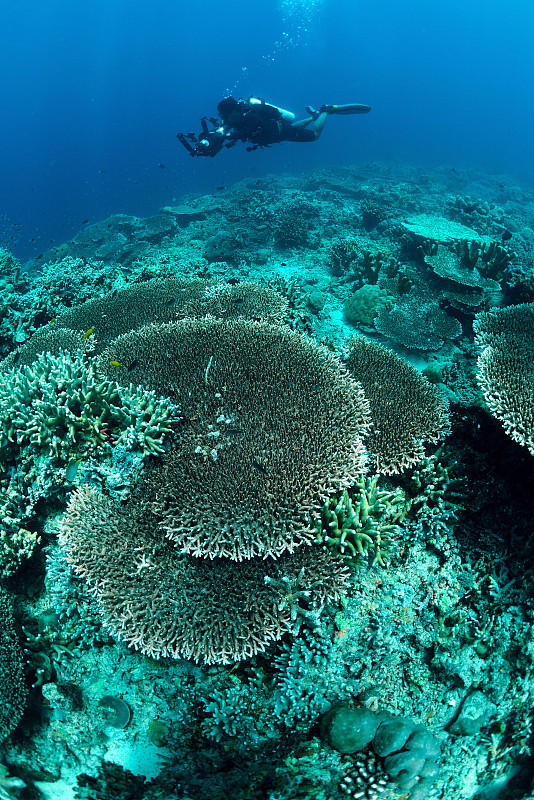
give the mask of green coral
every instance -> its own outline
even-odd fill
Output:
[[[28,340],[37,329],[68,308],[82,303],[96,296],[126,285],[127,280],[118,266],[90,259],[67,257],[53,264],[44,264],[39,275],[30,277],[21,267],[20,263],[6,250],[0,247],[0,289],[3,299],[0,315],[0,355],[6,355],[18,345]]]
[[[123,388],[113,381],[97,379],[91,359],[79,352],[72,359],[68,353],[61,352],[56,356],[41,354],[32,365],[5,371],[0,388],[0,566],[0,576],[6,577],[14,572],[23,560],[30,556],[39,540],[32,517],[39,501],[56,493],[74,480],[80,463],[89,461],[92,455],[111,454],[118,448],[139,452],[143,456],[160,454],[164,449],[164,438],[170,433],[179,417],[176,405],[154,393],[131,387]]]
[[[163,452],[163,438],[171,429],[171,423],[177,419],[177,407],[154,394],[140,389],[119,387],[115,381],[98,380],[92,362],[80,352],[73,358],[62,352],[57,356],[42,353],[32,365],[20,369],[14,368],[5,374],[0,390],[0,463],[3,467],[21,447],[32,445],[55,459],[70,460],[74,448],[104,446],[110,443],[120,444],[135,438],[143,454]]]
[[[326,501],[322,509],[320,520],[317,524],[318,540],[332,550],[344,556],[353,567],[357,568],[371,560],[372,565],[377,563],[385,567],[388,562],[388,552],[408,509],[408,504],[403,490],[399,488],[388,490],[381,489],[378,484],[378,475],[362,478],[350,488]]]
[[[355,292],[344,305],[344,311],[345,319],[351,324],[356,325],[360,324],[370,328],[374,328],[374,320],[382,306],[387,306],[392,304],[392,300],[385,289],[380,288],[377,284],[365,284]]]

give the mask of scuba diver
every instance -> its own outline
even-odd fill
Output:
[[[262,99],[251,97],[247,100],[238,100],[230,96],[220,101],[217,107],[221,123],[214,117],[201,119],[202,131],[199,135],[192,133],[180,133],[176,136],[192,156],[216,156],[223,147],[232,147],[239,141],[250,142],[247,152],[285,141],[306,142],[318,140],[329,115],[343,115],[369,113],[370,106],[361,104],[323,105],[317,110],[310,106],[305,107],[310,116],[297,121],[293,113],[267,103]],[[208,122],[214,127],[209,129]]]

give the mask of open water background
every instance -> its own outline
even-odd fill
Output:
[[[248,176],[309,170],[320,166],[382,161],[505,172],[528,184],[534,180],[533,112],[534,76],[534,16],[531,0],[441,0],[262,0],[196,0],[188,5],[180,0],[46,0],[0,1],[0,111],[0,241],[24,260],[73,236],[86,220],[95,221],[120,212],[144,216],[189,194],[208,193]],[[285,144],[249,154],[240,144],[212,159],[191,159],[175,137],[178,131],[199,131],[199,117],[215,115],[217,102],[228,92],[245,97],[254,94],[304,117],[306,104],[361,102],[373,106],[370,115],[330,119],[320,140],[312,144]]]

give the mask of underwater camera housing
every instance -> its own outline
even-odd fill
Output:
[[[203,117],[201,120],[202,131],[199,135],[192,133],[178,133],[176,136],[192,157],[199,156],[215,156],[222,148],[226,139],[226,135],[222,127],[210,129],[208,125],[208,121],[214,126],[218,124],[217,118],[209,118]]]

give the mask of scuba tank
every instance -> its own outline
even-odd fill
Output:
[[[254,98],[256,97],[250,97],[247,102],[252,106],[257,105],[261,105],[268,106],[275,109],[280,112],[282,120],[289,123],[293,122],[295,119],[295,114],[291,112],[273,105],[274,104],[266,103],[264,99]]]

